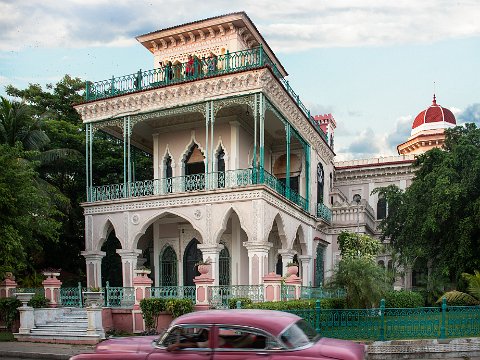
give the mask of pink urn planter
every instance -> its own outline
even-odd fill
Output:
[[[204,275],[208,274],[210,265],[206,264],[202,264],[198,265],[198,270],[201,275],[202,276],[206,276]]]
[[[287,268],[288,276],[295,275],[298,273],[298,266],[288,266]]]

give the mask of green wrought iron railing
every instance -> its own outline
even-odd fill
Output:
[[[283,87],[307,118],[312,125],[325,140],[328,144],[327,136],[314,119],[309,111],[300,99],[299,95],[294,92],[289,83],[283,76],[276,65],[268,56],[261,46],[253,49],[239,51],[217,56],[213,59],[209,58],[194,58],[194,62],[177,63],[150,70],[143,71],[141,70],[135,73],[95,82],[86,81],[85,101],[96,100],[129,93],[165,86],[202,79],[207,77],[254,69],[259,67],[268,66],[279,80]]]
[[[325,337],[355,340],[385,340],[414,339],[472,337],[478,336],[480,332],[480,306],[467,306],[463,307],[453,306],[447,306],[445,301],[441,307],[401,308],[385,308],[383,299],[379,308],[367,309],[320,309],[320,300],[317,300],[315,309],[303,309],[287,310],[303,318],[314,326],[318,333]]]
[[[80,283],[77,287],[60,287],[60,304],[65,307],[79,307],[77,308],[83,307],[84,303],[84,299],[81,293],[87,289],[82,287]]]
[[[328,290],[324,289],[321,287],[302,286],[300,296],[303,299],[312,299],[335,298],[343,298],[346,296],[346,292],[344,289]]]
[[[295,287],[294,285],[290,285],[282,284],[281,287],[281,300],[284,301],[291,300],[295,299]]]
[[[135,303],[135,293],[133,287],[111,287],[107,281],[106,287],[102,289],[105,305],[107,307],[132,307]]]
[[[286,189],[284,183],[265,170],[253,170],[252,168],[210,173],[206,177],[204,173],[170,178],[139,181],[134,182],[96,186],[90,187],[87,192],[88,196],[88,201],[92,202],[101,201],[108,201],[126,198],[159,195],[165,195],[171,193],[189,192],[227,188],[236,188],[259,184],[264,184],[289,200],[300,206],[303,210],[308,211],[308,201],[292,189]]]
[[[208,297],[210,302],[210,306],[214,308],[228,308],[228,300],[234,298],[248,298],[255,302],[259,302],[264,301],[264,289],[263,285],[227,285],[223,286],[208,286]]]
[[[327,206],[322,203],[317,203],[316,212],[317,219],[318,218],[320,218],[330,223],[332,219],[332,211]]]
[[[190,299],[195,302],[196,298],[196,286],[163,286],[159,287],[150,287],[150,296],[156,298],[175,299],[179,299],[183,298],[186,299]]]

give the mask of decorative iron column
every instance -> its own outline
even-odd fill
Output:
[[[124,197],[130,197],[131,170],[131,125],[130,116],[128,116],[123,118],[123,130],[124,152]]]
[[[286,195],[287,199],[290,199],[290,152],[291,132],[291,126],[288,122],[285,126],[286,132],[286,184],[285,182],[286,190]]]
[[[205,184],[207,190],[209,188],[208,177],[209,172],[210,174],[209,168],[210,164],[209,157],[209,128],[211,121],[213,117],[213,101],[207,101],[205,104]],[[212,139],[212,149],[213,147],[213,137]]]
[[[259,101],[257,100],[258,94],[255,94],[254,107],[254,131],[253,152],[253,162],[252,166],[253,178],[253,182],[256,183],[258,182],[257,175],[257,126],[259,114]]]
[[[86,180],[86,193],[87,201],[91,201],[91,193],[92,181],[91,164],[92,160],[91,156],[92,156],[91,150],[92,136],[92,125],[88,123],[85,126],[85,137],[86,135],[85,144],[85,161],[86,169],[85,167],[86,173],[85,172]]]
[[[265,98],[263,93],[259,93],[261,94],[258,94],[259,100],[260,125],[260,155],[259,153],[260,159],[260,182],[263,183],[264,177],[264,160],[265,162],[264,155],[264,133],[265,111]]]
[[[309,144],[305,144],[304,148],[305,154],[305,169],[306,173],[305,182],[305,191],[306,207],[308,212],[311,213],[310,204],[310,151],[311,149]],[[316,215],[316,209],[313,210],[314,214]]]

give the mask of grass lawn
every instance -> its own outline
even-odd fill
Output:
[[[1,331],[0,332],[0,341],[13,341],[15,340],[13,334],[9,332]]]

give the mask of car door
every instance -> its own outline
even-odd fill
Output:
[[[273,359],[272,355],[278,352],[279,346],[273,336],[266,333],[261,330],[246,327],[225,325],[217,325],[212,334],[214,338],[213,346],[214,346],[213,360],[250,360],[261,359],[266,360]]]
[[[173,359],[178,360],[212,360],[211,333],[211,327],[207,325],[185,325],[181,324],[173,327],[166,332],[159,341],[155,349],[147,358],[147,360],[169,360]],[[171,351],[167,351],[167,347],[172,344],[192,344],[195,342],[197,346],[189,346]],[[199,334],[206,331],[208,333],[207,337],[200,339],[198,338]]]

